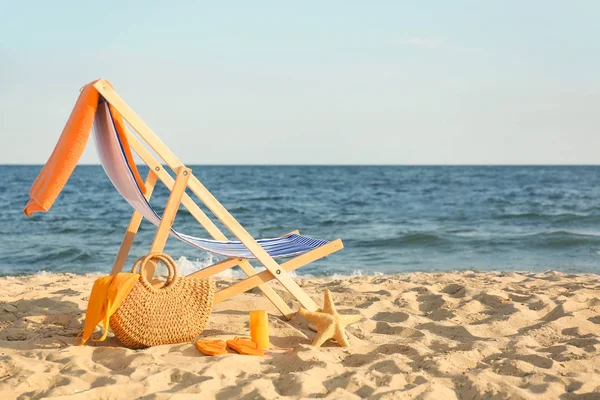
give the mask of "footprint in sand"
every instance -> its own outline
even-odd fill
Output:
[[[365,292],[369,294],[374,294],[384,296],[391,296],[391,292],[390,292],[386,290],[380,290],[376,291],[371,291]]]
[[[70,296],[76,296],[81,295],[81,292],[68,288],[66,289],[59,290],[51,293],[53,294]]]
[[[499,296],[483,293],[473,297],[478,301],[484,305],[488,308],[487,314],[498,315],[507,315],[516,313],[518,311],[514,304],[509,300],[505,298]]]
[[[125,375],[129,375],[138,367],[144,365],[152,365],[156,364],[156,360],[153,356],[142,351],[134,351],[122,348],[117,349],[106,347],[100,347],[95,349],[92,355],[92,361],[101,365],[111,370],[113,373]]]
[[[446,304],[445,300],[443,299],[442,295],[430,293],[426,293],[418,296],[416,300],[420,303],[419,310],[425,313],[428,313],[441,308]]]
[[[523,295],[511,292],[507,292],[510,300],[515,302],[522,303],[526,303],[530,301],[534,296],[535,295]]]
[[[533,374],[535,370],[535,366],[530,363],[521,360],[509,359],[504,359],[499,362],[493,364],[493,371],[498,374],[502,375],[520,377],[524,377]]]
[[[420,357],[420,355],[418,351],[412,347],[404,344],[388,343],[390,344],[385,344],[378,346],[374,353],[377,354],[383,354],[387,355],[396,354],[400,354],[408,357],[414,359]]]
[[[402,308],[406,308],[409,307],[409,303],[408,302],[404,297],[400,296],[395,299],[394,298],[393,304],[398,307]]]
[[[350,367],[355,368],[370,364],[371,363],[378,360],[379,357],[375,356],[375,357],[371,354],[353,354],[344,358],[341,364],[346,367]]]
[[[588,318],[589,321],[595,324],[600,324],[600,315],[598,316]]]
[[[375,303],[380,301],[380,298],[375,296],[368,296],[364,302],[356,306],[356,308],[364,309],[368,308]]]
[[[541,310],[547,306],[547,303],[540,299],[540,300],[528,303],[527,307],[531,310],[533,311],[537,311]]]
[[[441,292],[447,294],[451,297],[456,298],[460,298],[465,297],[466,291],[465,287],[461,285],[453,283],[446,286]]]
[[[582,350],[576,348],[574,352],[572,347],[564,345],[558,345],[549,347],[540,349],[539,348],[538,352],[543,353],[547,353],[549,357],[553,360],[558,362],[562,362],[569,361],[575,359],[580,359],[584,357]]]
[[[116,379],[113,377],[99,377],[93,382],[91,384],[90,388],[94,388],[99,387],[108,386],[116,383]]]
[[[395,360],[386,360],[373,364],[370,369],[381,373],[390,374],[398,374],[404,372],[400,368],[398,364]]]
[[[574,338],[566,342],[566,344],[580,348],[582,348],[587,351],[591,352],[595,351],[595,346],[600,343],[600,341],[595,337],[581,337],[579,338]]]
[[[529,355],[520,355],[515,358],[517,359],[529,363],[539,368],[550,369],[553,365],[553,360],[539,355],[531,354]]]
[[[409,317],[408,313],[402,312],[379,312],[372,317],[372,320],[386,322],[394,323],[398,323],[406,321]]]
[[[415,329],[399,326],[393,326],[386,322],[378,322],[375,329],[373,333],[388,335],[393,335],[405,338],[419,338],[425,335],[421,332]]]
[[[465,327],[461,326],[447,326],[429,322],[422,324],[416,326],[416,328],[426,330],[430,332],[435,335],[462,343],[470,343],[474,342],[478,340],[484,340],[486,339],[472,335]]]
[[[419,310],[425,314],[429,319],[436,321],[440,321],[449,319],[455,316],[454,312],[453,312],[446,307],[446,302],[441,295],[428,292],[418,296],[416,300],[420,303],[419,306]]]

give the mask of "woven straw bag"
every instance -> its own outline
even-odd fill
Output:
[[[203,330],[212,311],[215,288],[213,279],[199,278],[179,277],[174,259],[163,253],[152,253],[137,260],[132,269],[133,274],[139,269],[140,278],[118,309],[110,318],[110,325],[117,338],[126,346],[133,349],[144,348],[157,345],[179,343],[195,339]],[[151,261],[162,261],[167,267],[169,272],[167,280],[163,287],[157,288],[148,281],[144,272],[145,266]]]

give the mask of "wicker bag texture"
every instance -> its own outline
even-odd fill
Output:
[[[201,278],[179,277],[174,259],[163,253],[152,253],[137,260],[132,269],[133,274],[139,269],[140,278],[119,308],[110,318],[110,325],[117,338],[126,346],[133,349],[137,349],[164,344],[180,343],[193,340],[202,332],[212,311],[215,288],[213,279]],[[169,272],[168,277],[163,287],[156,288],[148,281],[144,272],[145,266],[154,261],[162,261],[167,267]]]

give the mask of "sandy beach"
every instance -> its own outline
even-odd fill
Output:
[[[349,327],[353,347],[341,349],[329,341],[324,348],[314,348],[309,344],[314,335],[304,318],[297,316],[290,322],[279,318],[269,302],[255,291],[217,305],[202,336],[227,339],[240,335],[249,335],[247,311],[263,308],[274,314],[270,319],[271,341],[275,349],[263,358],[232,354],[216,357],[203,356],[191,343],[160,346],[135,352],[122,347],[115,338],[81,347],[72,346],[73,338],[81,328],[89,294],[95,275],[50,274],[0,278],[0,399],[71,398],[75,399],[168,398],[223,398],[251,399],[272,398],[474,399],[478,398],[501,399],[600,399],[600,276],[592,274],[468,272],[420,273],[338,279],[298,279],[304,289],[321,302],[323,289],[329,288],[341,313],[361,313],[363,320]]]

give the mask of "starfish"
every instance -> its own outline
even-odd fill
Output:
[[[299,313],[317,326],[317,334],[312,344],[314,346],[320,347],[323,343],[332,338],[342,347],[348,347],[350,343],[345,332],[345,327],[353,323],[357,322],[361,319],[361,315],[340,315],[335,308],[330,292],[327,288],[324,293],[324,308],[314,312],[300,307]]]

